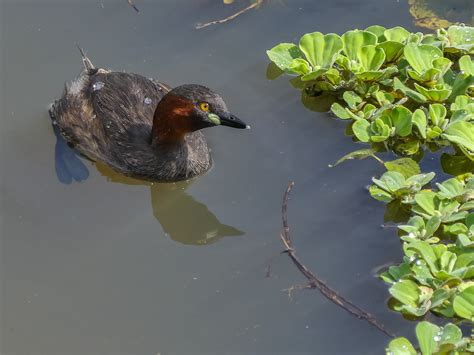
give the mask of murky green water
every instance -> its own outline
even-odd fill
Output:
[[[135,0],[141,11],[138,15],[122,0],[0,0],[1,118],[1,324],[0,353],[5,354],[210,354],[242,353],[381,354],[389,338],[367,324],[348,315],[313,290],[295,291],[290,300],[285,289],[305,281],[285,255],[279,238],[281,197],[289,180],[297,182],[288,211],[296,248],[306,265],[346,297],[378,317],[393,333],[412,336],[414,325],[386,308],[387,287],[374,276],[374,267],[401,259],[401,249],[393,229],[382,229],[383,205],[371,200],[364,188],[381,169],[372,161],[353,162],[333,169],[327,167],[342,155],[357,148],[343,133],[344,125],[325,114],[311,113],[301,105],[299,95],[283,78],[272,83],[265,78],[267,62],[265,50],[282,41],[294,41],[308,31],[340,32],[373,24],[400,25],[414,31],[406,2],[393,0],[289,0],[273,1],[226,24],[197,31],[194,24],[229,15],[247,3],[226,7],[217,0]],[[84,183],[60,184],[55,172],[54,137],[46,110],[48,104],[61,93],[63,84],[82,69],[75,43],[82,45],[96,65],[152,76],[172,85],[201,82],[222,94],[231,110],[254,127],[249,132],[218,128],[205,131],[214,153],[215,166],[211,172],[189,184],[147,185],[122,180],[105,169],[86,162],[91,176]],[[271,260],[270,278],[265,276]]]

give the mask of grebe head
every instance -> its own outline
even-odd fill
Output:
[[[166,94],[157,106],[154,117],[154,129],[153,127],[154,138],[160,140],[172,140],[181,138],[187,133],[195,131],[203,128],[221,125],[240,129],[249,128],[245,123],[229,112],[226,105],[220,96],[205,86],[191,84],[179,86],[175,88]]]

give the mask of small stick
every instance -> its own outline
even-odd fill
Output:
[[[341,296],[334,290],[321,280],[300,261],[293,247],[289,232],[289,228],[287,214],[287,210],[289,195],[295,183],[291,181],[283,197],[282,210],[282,214],[283,230],[280,237],[285,247],[285,251],[296,266],[307,279],[309,281],[308,286],[309,288],[318,289],[326,298],[352,315],[364,320],[388,336],[393,338],[395,336],[385,329],[385,328],[374,316],[358,307],[350,301]]]
[[[138,13],[139,13],[139,10],[133,2],[133,0],[127,0],[128,4]]]
[[[200,29],[213,25],[217,24],[221,24],[231,20],[248,11],[259,6],[264,1],[262,0],[257,0],[256,2],[250,5],[234,14],[223,19],[212,21],[204,24],[200,24],[196,25],[195,29]]]

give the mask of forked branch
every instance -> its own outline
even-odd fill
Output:
[[[291,181],[283,197],[282,210],[282,215],[283,229],[280,235],[280,237],[285,247],[284,253],[286,252],[300,271],[308,280],[308,288],[318,289],[326,298],[352,315],[364,320],[391,338],[395,336],[388,331],[387,331],[383,325],[372,315],[338,294],[338,293],[321,280],[310,270],[299,259],[293,246],[289,231],[290,231],[287,214],[289,195],[295,183]]]
[[[195,29],[200,29],[213,25],[217,24],[221,24],[234,19],[244,13],[254,8],[256,8],[262,4],[263,0],[256,0],[256,1],[245,8],[232,15],[227,17],[223,19],[217,20],[202,24],[198,24]]]

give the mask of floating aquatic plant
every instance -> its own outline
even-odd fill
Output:
[[[399,235],[403,245],[404,257],[401,264],[392,266],[379,276],[390,285],[391,308],[409,317],[423,317],[429,312],[459,321],[468,321],[471,326],[474,319],[474,174],[474,63],[474,27],[455,25],[445,29],[439,29],[433,34],[411,33],[401,27],[387,29],[381,26],[371,26],[363,30],[352,30],[341,35],[316,32],[303,35],[298,44],[282,43],[266,52],[272,62],[267,73],[273,79],[284,73],[292,75],[291,84],[302,91],[303,103],[312,109],[327,107],[337,117],[350,123],[346,131],[356,141],[369,144],[371,148],[358,150],[342,157],[334,166],[348,159],[374,158],[388,170],[379,178],[374,178],[369,190],[372,197],[388,204],[388,209],[404,211],[404,217],[397,219]],[[440,353],[459,353],[473,351],[473,340],[463,339],[459,329],[451,323],[442,328],[423,321],[416,328],[422,354]],[[422,174],[418,162],[426,149],[433,151],[449,147],[452,151],[441,154],[441,166],[445,172],[456,177],[434,184],[435,172]],[[415,348],[404,338],[398,338],[390,343],[388,351],[395,354],[416,354]],[[376,154],[382,151],[391,151],[401,157],[384,163]]]
[[[459,154],[464,153],[469,159],[474,160],[474,78],[474,63],[470,56],[474,53],[474,27],[452,26],[446,30],[438,30],[436,34],[424,35],[420,33],[411,33],[400,27],[386,29],[380,26],[372,26],[364,30],[349,31],[341,36],[334,34],[311,33],[303,35],[298,44],[282,43],[267,51],[268,56],[280,70],[294,76],[291,83],[303,91],[303,95],[315,98],[332,96],[333,102],[330,110],[338,117],[351,123],[347,131],[358,141],[369,143],[375,151],[392,150],[403,156],[415,156],[422,154],[424,146],[436,150],[454,143]]]
[[[468,338],[463,338],[461,330],[456,325],[449,323],[442,327],[433,324],[426,321],[418,323],[416,330],[416,336],[421,354],[425,355],[438,354],[467,354],[472,353],[474,349]],[[407,338],[400,337],[391,341],[387,349],[386,353],[390,355],[415,355],[419,353]]]

